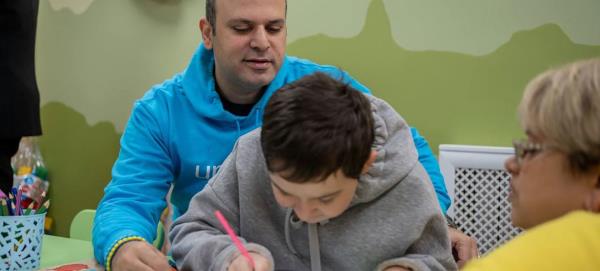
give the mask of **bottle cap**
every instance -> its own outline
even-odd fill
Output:
[[[17,176],[25,175],[31,173],[32,171],[31,167],[27,166],[20,166],[17,171]]]
[[[45,167],[41,166],[37,166],[34,170],[33,174],[43,180],[47,180],[48,171]]]

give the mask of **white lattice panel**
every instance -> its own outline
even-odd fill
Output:
[[[454,217],[459,229],[468,235],[477,239],[479,250],[482,255],[494,249],[519,234],[521,230],[512,226],[510,215],[511,209],[508,199],[510,175],[504,170],[494,169],[464,168],[456,167],[454,174]]]

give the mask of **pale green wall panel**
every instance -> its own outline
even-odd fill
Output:
[[[196,22],[203,12],[203,6],[197,1],[103,0],[94,2],[81,14],[76,14],[70,9],[53,10],[48,1],[40,1],[37,48],[37,74],[41,92],[42,102],[58,101],[64,103],[85,115],[88,122],[110,121],[115,124],[119,132],[123,129],[133,101],[138,98],[153,85],[159,83],[185,68],[191,55],[201,39]]]
[[[42,107],[42,123],[44,135],[40,139],[41,150],[49,172],[49,180],[50,184],[49,197],[53,201],[48,215],[54,218],[54,233],[67,236],[71,220],[77,212],[83,209],[95,209],[103,194],[103,189],[110,179],[110,170],[119,150],[119,142],[120,134],[116,132],[113,124],[106,122],[100,122],[90,126],[83,115],[59,102],[49,102]]]
[[[384,0],[386,10],[390,18],[394,40],[403,48],[415,51],[433,50],[458,52],[475,55],[483,55],[491,53],[504,43],[508,42],[514,32],[532,29],[550,23],[559,25],[570,39],[579,44],[594,45],[600,45],[600,1],[594,0],[526,0],[457,0],[453,1],[441,0]]]

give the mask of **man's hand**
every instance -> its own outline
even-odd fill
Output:
[[[233,260],[228,268],[228,271],[268,271],[272,269],[271,263],[269,259],[257,253],[251,252],[249,253],[254,261],[255,267],[253,270],[245,257],[241,255],[237,257]]]
[[[144,241],[139,241],[130,241],[125,243],[118,249],[113,257],[111,267],[112,270],[120,271],[139,270],[166,270],[164,271],[171,270],[171,267],[168,263],[167,257],[150,244]]]
[[[449,227],[449,235],[453,252],[457,252],[454,256],[459,268],[461,268],[470,260],[478,257],[478,252],[477,243],[475,239],[468,236],[456,229]]]

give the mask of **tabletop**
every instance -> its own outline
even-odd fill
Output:
[[[83,264],[88,266],[92,270],[102,270],[93,259],[93,250],[92,243],[89,241],[80,240],[50,235],[44,235],[42,243],[42,247],[40,269],[52,270],[51,268],[68,264]]]

